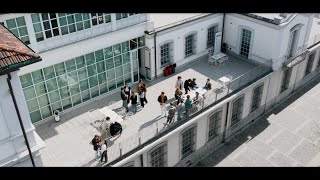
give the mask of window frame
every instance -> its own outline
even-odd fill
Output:
[[[308,57],[308,59],[306,65],[304,76],[304,77],[311,73],[313,68],[314,61],[316,53],[316,51],[315,51],[311,53],[310,53]]]
[[[7,29],[14,34],[14,36],[15,36],[21,40],[21,42],[22,42],[27,45],[30,45],[31,43],[28,30],[27,25],[27,23],[25,19],[25,16],[18,16],[20,17],[16,17],[4,20],[4,24]],[[15,27],[13,28],[9,28],[7,21],[9,21],[10,20],[14,20],[15,24]],[[19,26],[17,20],[19,18],[23,18],[23,19],[25,23],[25,25],[21,26]],[[22,35],[20,34],[20,30],[18,30],[22,28],[25,28],[26,30],[26,35]],[[25,38],[26,37],[28,38],[28,42],[27,40],[26,42],[21,39],[21,38]],[[18,33],[17,35],[13,32],[12,31],[12,29],[16,29],[17,33]]]
[[[167,142],[163,142],[159,144],[154,147],[150,150],[149,150],[147,154],[148,166],[151,167],[167,167],[168,157],[168,147]],[[162,153],[160,158],[160,156],[156,156],[154,160],[152,157],[152,154],[159,150],[161,148],[163,148],[161,153]],[[158,163],[158,165],[161,164],[161,166],[154,166],[155,162],[153,161],[161,161],[159,160],[164,160],[164,162]]]
[[[217,22],[216,24],[210,25],[207,29],[207,37],[206,35],[207,39],[207,47],[206,47],[207,49],[212,48],[214,49],[215,45],[215,35],[218,31],[219,33],[219,25]],[[210,29],[213,28],[213,33],[212,38],[213,40],[212,45],[209,45],[209,29]]]
[[[208,116],[207,125],[208,123],[207,128],[208,126],[207,135],[207,142],[209,142],[216,138],[216,137],[220,135],[222,124],[223,112],[223,108],[220,108],[216,110]],[[211,117],[216,115],[217,114],[220,113],[220,119],[216,119],[211,119]],[[220,125],[218,127],[216,126],[217,122],[215,122],[218,120],[218,123],[220,120]],[[215,121],[214,124],[214,126],[212,125],[212,121]],[[213,134],[211,137],[210,134]],[[211,133],[212,132],[214,133]]]
[[[179,155],[180,153],[180,159],[182,160],[186,158],[196,151],[197,135],[197,124],[192,124],[183,130],[180,134],[180,150]],[[191,145],[190,150],[191,151],[185,151],[187,152],[183,153],[184,147],[184,134],[188,132],[188,131],[192,131],[192,137],[191,137],[193,141],[192,140],[189,144]]]
[[[251,49],[252,46],[253,32],[251,29],[244,27],[242,27],[240,31],[240,40],[239,55],[248,59],[250,58],[251,51],[252,47]],[[244,49],[242,45],[243,45],[243,38],[248,38],[243,36],[243,35],[245,31],[251,32],[250,33],[250,39],[248,43],[249,43],[248,50],[247,48],[248,52],[246,53],[247,55],[246,57],[245,54],[244,55],[242,49]]]
[[[261,83],[256,86],[255,87],[252,91],[251,103],[250,108],[250,113],[254,112],[256,110],[260,107],[261,107],[262,98],[263,94],[264,86],[264,82]]]
[[[243,111],[245,98],[245,95],[240,95],[240,96],[236,98],[236,99],[232,101],[231,107],[232,111],[231,110],[230,125],[231,123],[230,127],[236,124],[242,120]],[[235,103],[241,100],[242,98],[241,107],[241,111],[237,111],[236,113],[238,114],[235,114]],[[235,119],[232,117],[236,117],[236,119]],[[239,109],[238,105],[237,108],[238,109]]]
[[[174,61],[174,41],[172,40],[168,40],[170,41],[166,41],[160,44],[159,48],[160,62],[160,68],[163,68],[171,63],[175,62]],[[167,56],[169,57],[166,57],[167,62],[163,63],[164,62],[163,60],[162,51],[162,47],[166,45],[168,45],[168,51]]]
[[[283,69],[281,84],[280,89],[280,94],[289,88],[290,80],[291,80],[292,70],[292,66],[291,68],[287,68]],[[287,73],[289,74],[286,74]],[[284,84],[285,83],[287,84]]]
[[[287,59],[289,59],[295,56],[296,51],[297,49],[298,43],[300,36],[300,32],[302,25],[303,24],[298,24],[296,25],[290,29],[289,39],[288,42],[287,51],[286,55]],[[293,38],[294,32],[297,32],[294,40]]]
[[[191,56],[196,54],[197,52],[197,32],[195,31],[193,32],[191,32],[184,36],[184,58],[187,58]],[[189,44],[189,42],[187,42],[187,38],[191,37],[189,36],[192,36],[192,40],[191,49],[189,48],[191,47],[187,47],[187,43]],[[189,52],[191,50],[191,53],[186,54],[187,52],[187,48]]]

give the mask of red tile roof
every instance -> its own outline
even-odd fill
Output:
[[[31,49],[21,41],[7,29],[2,25],[0,23],[0,74],[4,74],[4,71],[16,70],[20,67],[36,62],[41,61],[41,57],[37,54]]]

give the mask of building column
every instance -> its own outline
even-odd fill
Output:
[[[115,13],[111,13],[111,19],[112,31],[113,31],[117,30],[116,17]]]
[[[28,14],[24,16],[25,18],[26,23],[26,27],[28,32],[30,43],[30,48],[31,48],[37,53],[39,53],[38,45],[36,39],[35,32],[33,26],[31,15],[32,14]]]

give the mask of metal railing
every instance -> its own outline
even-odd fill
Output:
[[[142,148],[146,145],[152,142],[156,139],[170,132],[181,125],[204,111],[220,102],[231,95],[266,75],[272,72],[272,67],[267,67],[263,65],[260,65],[242,75],[234,79],[229,83],[228,83],[226,88],[218,88],[207,91],[203,96],[204,97],[201,102],[197,101],[192,101],[192,106],[187,113],[184,108],[181,118],[178,121],[177,116],[177,110],[174,118],[172,123],[169,125],[164,125],[168,119],[161,119],[149,126],[140,130],[134,135],[124,139],[108,148],[108,163],[123,157],[123,158],[128,156],[138,150]],[[178,104],[175,100],[173,104]]]

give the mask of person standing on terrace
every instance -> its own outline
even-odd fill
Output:
[[[167,116],[166,111],[165,103],[167,102],[167,97],[164,92],[161,92],[161,95],[158,96],[158,99],[157,99],[160,104],[161,111],[161,115],[163,115],[163,111],[165,114],[165,118]]]
[[[179,88],[181,91],[183,87],[183,81],[181,77],[182,76],[178,76],[175,86],[175,88]]]
[[[124,91],[127,96],[127,104],[131,103],[130,102],[131,89],[128,85],[128,83],[126,83],[124,87]]]

